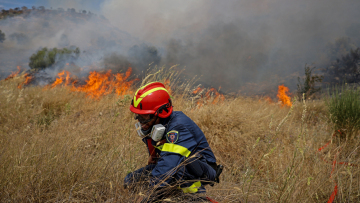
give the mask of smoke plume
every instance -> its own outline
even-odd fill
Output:
[[[138,74],[151,62],[160,65],[180,64],[180,68],[185,68],[187,77],[201,76],[200,82],[206,85],[217,87],[221,86],[222,90],[229,92],[253,88],[258,93],[269,91],[282,83],[294,90],[298,76],[303,74],[305,64],[313,64],[320,68],[339,57],[339,53],[333,53],[336,40],[340,38],[348,39],[350,45],[340,48],[346,53],[351,48],[360,47],[360,23],[358,23],[360,2],[356,0],[322,0],[318,1],[272,0],[241,1],[235,0],[222,1],[208,0],[188,1],[144,0],[140,2],[132,1],[104,0],[100,3],[80,0],[76,1],[48,1],[46,5],[55,9],[60,7],[66,10],[73,7],[75,12],[92,9],[91,13],[96,13],[98,17],[76,22],[67,20],[66,16],[53,17],[51,21],[39,15],[25,19],[18,17],[0,21],[0,28],[8,38],[0,47],[0,68],[3,73],[15,69],[17,65],[27,66],[29,56],[42,47],[54,47],[77,46],[82,52],[80,58],[74,63],[85,71],[90,70],[82,67],[98,67],[98,69],[109,69],[118,66],[138,66]]]
[[[190,71],[190,75],[202,75],[203,82],[218,87],[235,91],[246,84],[251,83],[259,84],[264,82],[279,83],[283,82],[294,88],[297,84],[293,81],[299,74],[303,74],[305,64],[313,64],[320,67],[324,64],[324,55],[328,52],[327,48],[329,43],[333,43],[337,38],[348,37],[359,47],[359,24],[357,20],[360,16],[358,10],[360,2],[355,0],[338,1],[338,0],[305,1],[271,0],[241,1],[236,0],[222,1],[209,0],[189,1],[171,1],[161,0],[155,1],[145,0],[140,3],[109,0],[104,3],[102,10],[105,16],[116,26],[127,30],[131,35],[153,43],[165,49],[161,63],[177,63],[184,66]]]

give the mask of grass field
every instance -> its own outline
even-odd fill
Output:
[[[19,89],[18,84],[24,81],[24,76],[17,76],[12,79],[0,81],[0,202],[134,202],[140,193],[123,189],[123,179],[126,174],[146,164],[148,155],[145,146],[138,137],[134,127],[135,121],[129,109],[131,95],[120,96],[110,94],[94,100],[79,92],[71,92],[68,87],[56,87],[52,89],[35,86],[30,86]],[[195,121],[203,131],[220,164],[225,166],[220,183],[213,187],[207,186],[207,196],[222,202],[327,202],[337,184],[338,189],[334,202],[360,202],[360,181],[359,136],[344,140],[332,135],[336,129],[331,124],[325,100],[294,101],[292,108],[282,107],[276,103],[269,103],[261,98],[236,96],[227,98],[214,104],[209,102],[200,106],[184,92],[174,91],[173,104],[175,110],[182,111]],[[330,144],[321,151],[317,150],[331,140]],[[351,163],[356,165],[347,165],[341,162]]]

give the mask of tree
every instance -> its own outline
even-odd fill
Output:
[[[323,76],[316,75],[312,75],[312,71],[316,68],[315,67],[311,68],[310,66],[306,65],[305,66],[305,78],[301,81],[300,77],[298,77],[297,92],[299,97],[302,98],[303,94],[304,94],[305,99],[308,99],[321,89],[320,87],[316,88],[316,83],[318,83],[322,82],[323,78]]]
[[[1,42],[5,41],[6,37],[5,39],[5,35],[0,29],[0,42],[3,43]]]
[[[332,61],[342,57],[342,56],[347,54],[351,52],[350,51],[357,48],[355,44],[352,42],[350,38],[346,37],[341,37],[343,38],[338,38],[332,43],[327,44],[326,49],[326,53],[325,53],[327,58]]]
[[[76,13],[76,10],[73,8],[70,9],[69,7],[67,10],[67,12],[74,13]]]
[[[360,48],[353,50],[351,48],[350,52],[342,56],[341,58],[334,61],[325,69],[325,75],[326,81],[330,83],[331,84],[354,83],[359,83],[360,81]]]
[[[45,47],[34,54],[30,57],[29,67],[35,70],[39,70],[44,69],[57,64],[55,63],[64,63],[68,60],[74,58],[78,58],[80,53],[80,49],[76,47],[73,47],[69,49],[65,48],[61,49],[54,48],[50,50]]]

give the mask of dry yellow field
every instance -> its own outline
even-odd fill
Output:
[[[134,127],[135,121],[129,109],[131,95],[120,96],[109,94],[97,100],[86,97],[83,93],[72,92],[66,87],[56,87],[52,89],[31,86],[20,89],[16,86],[24,80],[24,76],[19,76],[12,79],[0,81],[0,202],[133,202],[140,193],[123,189],[123,179],[126,174],[146,164],[148,155],[145,146],[138,137]],[[340,142],[336,136],[329,145],[320,152],[317,150],[331,140],[334,129],[329,122],[325,101],[294,101],[292,108],[282,107],[275,103],[268,103],[260,98],[242,97],[226,97],[224,101],[213,104],[209,102],[199,107],[196,102],[184,93],[173,93],[174,110],[182,111],[195,121],[204,132],[220,164],[225,166],[220,183],[213,187],[207,186],[207,196],[222,202],[328,202],[336,184],[338,189],[334,202],[360,202],[360,179],[359,138]],[[356,165],[347,165],[340,162],[352,163]]]

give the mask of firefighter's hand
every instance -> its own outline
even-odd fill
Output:
[[[148,165],[152,164],[156,164],[157,162],[159,157],[157,156],[149,156],[148,163]]]

